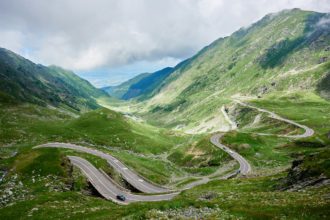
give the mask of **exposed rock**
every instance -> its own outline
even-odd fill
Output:
[[[199,199],[202,200],[210,200],[214,199],[218,197],[218,193],[211,191],[209,192],[207,192],[201,195]]]
[[[248,143],[243,143],[245,144],[241,144],[240,147],[244,149],[247,149],[251,147]]]
[[[194,219],[233,219],[234,217],[227,212],[223,210],[222,210],[218,207],[213,208],[207,207],[198,208],[191,206],[190,207],[179,209],[173,209],[161,210],[153,209],[147,212],[146,215],[146,219],[165,219],[163,220],[171,219],[175,219],[179,220],[183,219],[187,220]],[[236,217],[235,217],[235,219],[241,219]]]
[[[268,89],[269,88],[265,86],[261,86],[263,87],[259,88],[259,93],[262,94],[263,94],[267,93]]]
[[[318,62],[318,64],[320,64],[326,62],[328,59],[328,57],[321,57]]]
[[[283,183],[279,186],[280,190],[297,191],[301,190],[307,187],[319,187],[330,184],[330,179],[324,173],[326,172],[324,167],[325,167],[324,163],[326,163],[324,159],[327,154],[318,153],[314,153],[306,156],[301,156],[297,159],[293,161],[287,177],[283,179]],[[314,164],[313,166],[309,165],[312,163]]]

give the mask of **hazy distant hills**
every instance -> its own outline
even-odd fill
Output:
[[[47,105],[60,106],[73,109],[78,111],[86,109],[96,109],[98,106],[94,98],[106,95],[104,92],[99,90],[94,87],[87,81],[79,77],[72,72],[55,66],[48,67],[34,63],[6,49],[0,48],[0,101],[13,102],[26,102],[41,105]]]
[[[151,73],[144,73],[140,74],[133,78],[117,86],[112,86],[101,88],[105,91],[110,95],[119,99],[127,100],[135,98],[141,101],[147,99],[151,97],[155,94],[160,91],[160,90],[165,84],[163,83],[171,74],[177,70],[182,71],[187,64],[189,63],[190,59],[188,59],[173,67],[167,67],[158,71]]]
[[[103,90],[112,96],[118,98],[118,99],[122,99],[125,94],[127,93],[130,88],[131,85],[133,85],[138,82],[145,77],[149,76],[152,73],[142,73],[131,79],[119,85],[115,86],[111,86],[103,87],[102,90]]]

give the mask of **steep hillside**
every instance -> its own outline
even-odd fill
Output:
[[[161,84],[174,70],[174,68],[168,67],[163,69],[152,73],[144,73],[137,76],[117,86],[101,88],[105,91],[110,95],[119,99],[128,100],[134,98],[141,100],[145,99],[151,96],[158,89]]]
[[[142,78],[142,79],[135,83],[130,86],[128,90],[122,97],[122,99],[126,100],[140,96],[139,99],[143,99],[147,97],[158,87],[160,83],[164,80],[173,72],[173,68],[169,67],[163,69],[156,72],[150,74]]]
[[[123,95],[126,94],[130,87],[132,85],[138,82],[145,77],[149,76],[152,73],[143,73],[136,76],[129,80],[124,82],[119,85],[115,86],[109,86],[101,88],[101,89],[106,92],[111,96],[120,99],[122,99]]]
[[[98,107],[97,102],[93,99],[102,96],[106,96],[106,93],[95,88],[87,81],[79,77],[72,72],[55,66],[48,67],[34,63],[6,49],[0,48],[0,101],[25,103],[24,102],[32,103],[44,106],[46,105],[61,106],[78,111],[88,109],[94,109]]]
[[[148,99],[152,97],[160,91],[167,83],[176,78],[174,77],[168,80],[173,72],[182,72],[189,65],[191,58],[181,62],[174,67],[167,67],[158,71],[151,73],[144,73],[137,76],[117,86],[112,86],[101,88],[105,91],[110,95],[119,99],[126,100],[133,99],[141,101]]]
[[[328,96],[328,83],[330,48],[330,14],[320,13],[294,9],[268,15],[247,28],[242,28],[228,37],[220,38],[199,52],[196,56],[192,57],[186,65],[178,68],[168,77],[163,82],[159,92],[146,102],[137,105],[137,112],[144,111],[143,115],[152,123],[162,124],[169,127],[173,127],[194,133],[230,129],[229,125],[225,118],[220,111],[221,106],[232,103],[232,96],[257,96],[262,97],[266,94],[278,91],[285,93],[296,91],[307,92],[314,91],[320,93],[324,96]]]

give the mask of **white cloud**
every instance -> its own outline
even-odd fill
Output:
[[[0,28],[0,46],[11,50],[17,53],[21,52],[23,49],[23,36],[21,32],[14,30],[1,30]]]
[[[319,26],[323,28],[329,28],[330,26],[330,16],[328,16],[328,17],[320,19],[320,21],[316,24]]]
[[[78,71],[88,71],[98,68],[116,68],[120,66],[144,61],[149,63],[160,62],[166,58],[181,60],[192,55],[204,46],[221,36],[228,35],[242,26],[246,26],[259,19],[266,14],[288,8],[298,7],[303,9],[319,11],[330,11],[330,0],[279,0],[275,1],[263,0],[255,0],[251,1],[241,0],[127,0],[59,0],[55,1],[33,0],[1,0],[0,5],[0,46],[13,50],[27,56],[33,60],[45,64],[54,64]]]

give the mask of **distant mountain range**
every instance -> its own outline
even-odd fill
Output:
[[[144,73],[118,86],[106,87],[101,90],[95,88],[87,81],[82,79],[70,71],[54,66],[47,67],[30,61],[6,49],[0,49],[0,101],[13,102],[27,102],[42,105],[62,106],[77,111],[93,109],[98,107],[95,99],[109,94],[114,97],[125,100],[133,99],[140,103],[139,114],[146,115],[151,121],[156,119],[167,126],[174,127],[178,126],[188,128],[198,126],[214,117],[219,117],[218,111],[221,106],[229,102],[232,96],[261,96],[275,92],[313,91],[326,99],[330,98],[329,68],[330,46],[330,13],[320,13],[293,9],[267,15],[259,21],[246,28],[242,28],[228,37],[218,39],[192,57],[180,63],[174,67],[168,67],[152,73]],[[172,115],[174,111],[176,118]]]
[[[293,9],[267,15],[257,22],[246,28],[242,28],[228,37],[218,39],[195,55],[172,69],[166,69],[150,74],[143,74],[119,86],[113,88],[109,93],[121,99],[134,99],[141,102],[138,113],[143,112],[151,121],[155,120],[171,127],[184,127],[188,129],[192,127],[201,127],[208,121],[218,117],[217,124],[226,122],[219,116],[219,107],[232,101],[232,96],[262,96],[276,92],[280,94],[298,92],[314,92],[326,99],[330,99],[330,79],[329,75],[330,63],[330,14]],[[117,90],[122,92],[118,95],[114,95]],[[163,70],[168,70],[164,75]]]
[[[162,84],[171,74],[177,70],[182,69],[188,64],[190,59],[188,59],[173,67],[167,67],[158,71],[151,73],[144,73],[140,74],[133,78],[117,86],[112,86],[101,88],[105,91],[110,95],[119,99],[126,100],[132,99],[134,98],[141,101],[150,98],[160,90],[164,84]]]
[[[11,102],[22,103],[26,102],[45,106],[46,105],[68,108],[75,111],[79,111],[98,108],[99,107],[95,100],[95,98],[102,96],[108,96],[106,93],[94,87],[87,81],[79,77],[72,72],[55,66],[51,66],[47,67],[39,64],[36,64],[4,48],[0,48],[0,101],[5,102]]]

